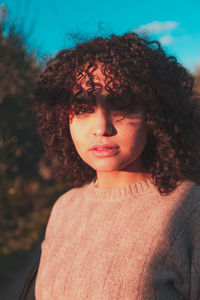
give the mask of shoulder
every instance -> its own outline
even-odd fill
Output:
[[[87,184],[85,185],[77,188],[73,188],[61,195],[56,201],[53,206],[51,214],[66,211],[67,207],[68,207],[75,204],[78,201],[83,201],[81,200],[85,197],[87,188],[89,184]]]
[[[200,185],[190,181],[185,181],[179,188],[183,190],[184,192],[183,194],[184,196],[175,214],[175,220],[174,224],[179,222],[180,233],[179,238],[184,237],[189,241],[190,249],[198,249],[198,256],[200,260],[199,250],[200,248]]]
[[[186,181],[185,183],[185,187],[186,185],[187,187],[188,192],[187,197],[190,198],[192,203],[196,206],[200,206],[200,185],[195,183],[191,181]]]
[[[179,221],[179,225],[183,228],[179,231],[187,232],[191,238],[192,237],[194,233],[196,237],[200,235],[200,185],[190,181],[184,181],[178,188],[182,193],[181,197],[181,201],[180,201],[175,214],[175,223]]]
[[[189,180],[181,182],[178,187],[171,193],[167,196],[165,205],[170,207],[170,228],[173,227],[173,231],[175,235],[179,232],[182,232],[184,228],[187,228],[189,224],[193,224],[194,222],[198,221],[200,210],[200,186]]]
[[[200,185],[199,185],[192,181],[188,180],[185,180],[181,182],[180,183],[177,188],[178,189],[184,191],[196,191],[197,193],[200,192]]]
[[[188,210],[190,211],[198,207],[200,207],[200,185],[188,180],[186,180],[181,183],[174,192],[174,196],[180,199],[180,205],[182,204],[188,205]]]
[[[55,202],[51,211],[46,230],[45,239],[49,238],[48,237],[52,236],[58,232],[59,228],[61,228],[68,218],[72,218],[77,212],[77,209],[79,209],[81,202],[83,203],[85,191],[86,188],[87,190],[87,186],[85,186],[78,188],[74,188],[68,191],[59,197],[56,202]]]

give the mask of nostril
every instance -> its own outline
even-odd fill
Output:
[[[116,130],[114,126],[109,126],[106,130],[105,135],[107,136],[111,136],[116,134]]]
[[[94,135],[105,136],[111,136],[116,134],[117,132],[114,126],[112,125],[114,124],[107,124],[104,126],[97,126],[94,130]]]

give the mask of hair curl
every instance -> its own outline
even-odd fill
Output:
[[[97,62],[102,63],[102,72],[105,76],[105,88],[109,93],[109,106],[114,107],[122,104],[131,108],[134,102],[140,102],[145,109],[145,117],[148,134],[147,144],[142,155],[148,169],[152,174],[153,181],[162,195],[173,191],[181,180],[188,179],[200,183],[200,161],[199,148],[200,138],[198,108],[198,101],[193,94],[193,77],[185,68],[178,63],[175,57],[167,56],[157,41],[150,41],[146,38],[141,37],[135,33],[128,33],[123,36],[112,35],[108,38],[99,37],[79,44],[73,48],[61,51],[52,59],[48,61],[46,67],[40,76],[35,92],[34,108],[38,117],[39,132],[42,138],[47,155],[57,154],[59,161],[57,178],[63,179],[68,172],[68,182],[73,186],[80,186],[92,180],[95,176],[96,172],[81,159],[75,149],[69,131],[69,114],[74,98],[72,90],[74,86],[78,89],[78,94],[83,93],[79,81],[84,71],[88,75],[90,86],[87,93],[92,93],[94,86],[90,68]]]

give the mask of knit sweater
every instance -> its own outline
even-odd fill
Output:
[[[42,245],[42,254],[36,282],[36,300],[79,300],[83,299],[96,300],[140,300],[174,300],[183,299],[200,300],[200,187],[191,182],[186,181],[181,184],[171,193],[166,196],[161,196],[150,180],[147,180],[113,189],[103,189],[97,188],[91,183],[80,188],[73,189],[61,196],[54,205],[47,227],[45,239]]]

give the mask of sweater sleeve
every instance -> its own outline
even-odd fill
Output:
[[[189,226],[189,233],[188,231],[190,241],[191,253],[190,259],[191,263],[191,294],[189,299],[194,300],[199,300],[200,298],[200,206],[194,213],[191,217],[191,223]]]
[[[175,299],[196,300],[200,300],[200,206],[192,210],[192,211],[187,217],[179,233],[174,241],[171,241],[171,245],[170,250],[167,256],[163,265],[164,274],[167,274],[167,280],[163,278],[162,282],[160,285],[159,290],[157,294],[159,300]]]

